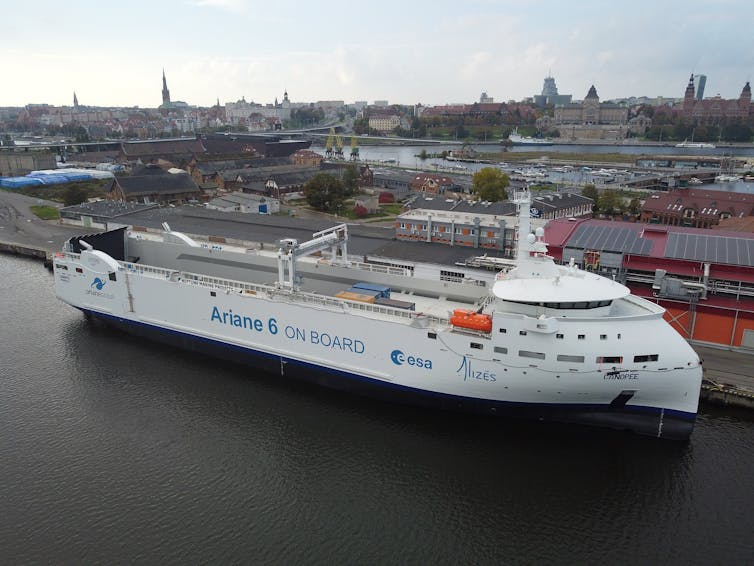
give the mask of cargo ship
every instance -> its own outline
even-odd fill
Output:
[[[70,239],[53,260],[56,295],[64,302],[115,327],[165,343],[247,364],[284,378],[295,378],[362,395],[448,410],[608,427],[662,438],[685,439],[691,434],[696,417],[702,374],[701,361],[684,339],[663,319],[664,308],[634,295],[618,282],[579,269],[575,264],[557,265],[548,254],[541,227],[531,233],[530,193],[522,190],[515,197],[518,213],[517,258],[511,267],[485,278],[455,280],[390,262],[369,263],[348,255],[348,225],[339,225],[314,234],[309,241],[282,239],[275,251],[201,241],[164,225],[162,233],[145,233],[129,227]]]

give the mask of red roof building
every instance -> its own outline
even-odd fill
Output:
[[[437,174],[425,173],[417,173],[410,183],[410,190],[430,194],[442,194],[447,190],[451,189],[457,185],[451,177]]]
[[[703,228],[708,228],[717,224],[722,220],[728,218],[744,218],[754,215],[754,195],[703,189],[682,188],[666,192],[655,192],[644,203],[641,210],[641,222],[679,226]]]

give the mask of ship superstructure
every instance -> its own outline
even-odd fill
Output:
[[[494,276],[453,280],[425,268],[360,262],[347,255],[348,228],[344,224],[316,233],[310,241],[283,240],[275,251],[202,243],[165,225],[162,235],[122,230],[72,239],[54,259],[55,287],[59,298],[90,315],[137,334],[229,359],[249,363],[266,371],[368,395],[455,410],[607,426],[660,437],[685,438],[691,433],[696,415],[702,371],[698,355],[663,319],[664,310],[654,303],[631,295],[625,286],[570,265],[556,265],[548,255],[541,231],[530,233],[528,192],[517,195],[519,214],[518,257],[513,268]]]

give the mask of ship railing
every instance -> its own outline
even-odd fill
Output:
[[[267,294],[274,289],[269,286],[248,283],[232,280],[224,279],[186,272],[126,262],[120,262],[121,267],[128,272],[163,279],[169,279],[173,281],[179,281],[183,283],[197,285],[213,289],[221,289],[238,292],[246,292],[252,294]]]
[[[365,271],[383,274],[402,276],[411,276],[411,273],[409,269],[399,267],[382,265],[355,261],[351,261],[349,264],[349,268]],[[328,260],[320,260],[324,262]]]
[[[55,252],[54,256],[55,258],[76,261],[80,259],[80,254],[70,251],[66,250],[66,251]],[[69,244],[66,242],[66,247]]]
[[[297,302],[309,304],[316,304],[329,307],[342,308],[345,306],[349,311],[359,311],[383,314],[387,316],[395,317],[412,320],[421,318],[430,324],[448,324],[449,319],[410,310],[363,302],[302,292],[292,293],[287,292],[286,297],[293,302]]]
[[[479,308],[482,309],[486,308],[486,307],[495,302],[496,298],[494,295],[490,294],[483,299],[479,305]]]
[[[411,320],[416,319],[421,319],[429,324],[448,324],[449,319],[408,310],[381,305],[320,295],[312,293],[300,292],[291,293],[287,290],[280,290],[270,286],[254,284],[185,272],[126,262],[120,262],[122,269],[132,273],[194,285],[198,285],[203,287],[253,295],[275,297],[280,296],[291,302],[298,303],[315,304],[331,308],[341,309],[345,306],[351,311],[361,311],[382,314],[388,316]]]

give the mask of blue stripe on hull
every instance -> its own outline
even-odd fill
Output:
[[[84,313],[98,318],[129,333],[185,349],[211,355],[226,360],[253,366],[270,373],[279,374],[339,390],[379,399],[441,409],[511,417],[591,425],[632,431],[639,434],[675,439],[687,439],[693,430],[696,414],[669,409],[635,406],[612,407],[600,404],[545,404],[502,401],[466,397],[418,389],[375,379],[349,372],[264,352],[212,339],[93,311],[81,309]]]

